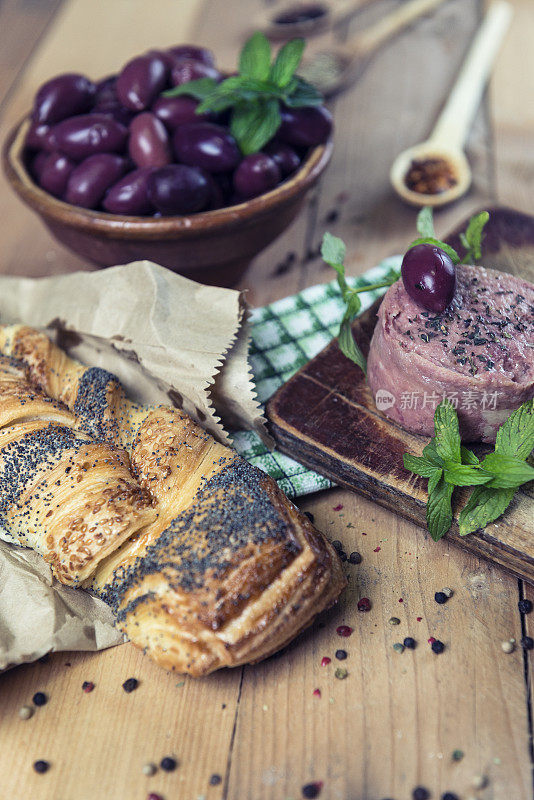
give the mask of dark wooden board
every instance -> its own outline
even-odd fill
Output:
[[[425,527],[426,481],[407,472],[403,467],[402,456],[405,452],[420,454],[428,439],[410,434],[392,422],[377,410],[362,372],[344,357],[335,340],[278,390],[266,407],[271,430],[279,448],[301,462],[346,487]],[[457,544],[504,567],[520,577],[534,584],[534,494],[530,487],[517,493],[505,515],[482,531],[465,537],[459,535],[456,519],[447,536]],[[491,209],[484,243],[482,263],[486,266],[512,272],[534,281],[534,218],[508,209]],[[380,300],[355,322],[353,328],[356,337],[366,356],[376,320]],[[455,490],[455,518],[465,501],[469,491]],[[448,237],[453,246],[458,246],[457,234]]]

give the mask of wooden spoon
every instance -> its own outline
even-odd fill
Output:
[[[312,36],[330,29],[348,19],[372,0],[290,0],[275,9],[262,10],[253,28],[262,30],[270,39],[281,40],[300,36],[304,37]]]
[[[333,45],[326,50],[317,53],[308,61],[304,61],[298,71],[300,75],[314,85],[327,97],[336,93],[354,80],[365,61],[381,45],[416,19],[432,10],[445,0],[409,0],[398,8],[355,36],[345,44]]]
[[[472,176],[470,167],[464,153],[464,145],[475,114],[502,40],[509,26],[512,14],[512,6],[504,0],[498,0],[491,5],[473,42],[448,101],[428,139],[404,151],[395,159],[390,172],[391,184],[401,198],[416,206],[439,206],[452,202],[465,194],[471,183]],[[406,180],[414,162],[419,162],[423,170],[429,161],[443,162],[455,184],[438,193],[424,193],[407,187]]]

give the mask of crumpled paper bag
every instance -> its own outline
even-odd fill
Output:
[[[223,423],[254,429],[267,441],[264,419],[255,395],[247,358],[248,336],[245,301],[239,291],[197,284],[151,262],[141,261],[92,273],[81,272],[39,279],[0,277],[0,324],[22,322],[46,330],[53,340],[74,357],[87,364],[102,367],[118,375],[131,398],[145,404],[162,403],[182,408],[223,443],[229,442]],[[113,626],[113,616],[107,605],[87,592],[62,586],[53,578],[46,562],[32,551],[0,541],[0,670],[60,650],[98,650],[123,641]],[[6,534],[0,530],[0,538],[6,539]]]

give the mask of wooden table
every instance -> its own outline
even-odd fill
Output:
[[[520,800],[532,797],[531,654],[502,652],[501,641],[527,634],[533,623],[518,614],[517,601],[534,591],[503,572],[443,542],[435,544],[418,528],[349,492],[333,490],[302,501],[322,531],[363,555],[361,566],[349,568],[349,586],[341,603],[279,656],[257,666],[221,672],[198,682],[164,673],[129,644],[96,654],[55,653],[47,662],[17,668],[0,677],[0,798],[143,800],[152,790],[167,799],[298,800],[305,784],[322,780],[321,800],[410,800],[414,786],[426,786],[434,799],[449,790],[463,797]],[[261,304],[332,277],[315,253],[325,227],[346,238],[352,275],[369,268],[382,257],[402,250],[414,233],[415,212],[397,202],[388,185],[388,168],[397,151],[425,137],[455,76],[485,6],[477,0],[449,0],[438,12],[401,36],[373,59],[355,86],[332,104],[337,126],[334,158],[320,188],[291,229],[253,264],[243,280],[253,304]],[[212,46],[224,67],[233,67],[236,52],[262,0],[59,0],[5,0],[0,7],[0,137],[28,109],[33,92],[43,80],[63,70],[78,70],[96,76],[112,72],[133,53],[188,40]],[[513,0],[516,16],[468,144],[475,180],[469,197],[437,216],[437,230],[443,234],[481,204],[500,202],[532,213],[534,166],[534,2]],[[1,272],[35,276],[89,267],[57,244],[3,184],[0,196]],[[29,722],[21,722],[16,711],[38,690],[47,691],[51,700]],[[394,0],[374,0],[349,26],[355,31],[395,6]],[[146,778],[142,765],[169,754],[179,758],[178,770]],[[346,680],[335,680],[336,648],[348,650]],[[399,654],[391,646],[409,634],[417,640],[417,649]],[[434,603],[434,592],[448,585],[455,593],[444,607]],[[434,635],[447,645],[443,655],[434,656],[426,640]],[[31,764],[42,757],[53,764],[47,775],[34,774]],[[137,691],[127,696],[120,686],[130,675],[141,680]],[[355,601],[362,595],[372,599],[371,613],[357,613]],[[339,639],[334,629],[343,622],[355,628],[350,639]],[[475,776],[487,776],[486,787],[475,792],[471,783]],[[288,251],[298,256],[289,270],[282,266]],[[97,684],[91,695],[80,690],[85,679]],[[454,750],[464,751],[461,762],[451,758]],[[223,778],[217,786],[209,783],[213,773]],[[400,626],[387,624],[392,616],[400,618]],[[327,654],[333,663],[320,666]]]

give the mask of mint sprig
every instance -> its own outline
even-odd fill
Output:
[[[459,516],[459,534],[464,536],[492,522],[504,513],[520,486],[534,479],[534,468],[527,461],[534,446],[534,400],[527,401],[509,416],[497,433],[495,450],[480,461],[475,454],[460,443],[457,413],[452,403],[446,399],[436,409],[434,418],[435,426],[435,435],[423,450],[422,456],[404,454],[404,465],[407,470],[428,479],[427,525],[433,539],[437,541],[448,531],[452,523],[452,501],[453,491],[456,486],[471,486],[475,487]]]
[[[352,322],[362,307],[357,294],[367,291],[389,287],[399,279],[401,271],[391,270],[383,281],[372,285],[353,289],[349,287],[346,280],[344,262],[346,254],[346,247],[342,240],[327,232],[323,236],[321,255],[324,261],[336,271],[338,283],[344,303],[348,306],[341,322],[338,337],[339,347],[345,356],[351,360],[366,373],[366,360],[352,334]],[[419,244],[432,244],[446,252],[454,264],[465,263],[468,259],[472,263],[480,258],[483,229],[489,218],[489,213],[483,212],[471,218],[464,234],[461,234],[462,241],[468,250],[462,262],[456,250],[435,237],[432,208],[423,207],[417,215],[417,230],[420,236],[409,245],[408,250]]]
[[[273,62],[270,41],[260,32],[255,32],[244,45],[239,56],[239,73],[220,82],[210,78],[204,78],[177,86],[163,93],[164,97],[191,96],[201,101],[195,113],[220,113],[231,108],[230,129],[244,156],[259,151],[276,133],[281,124],[280,104],[295,108],[322,104],[323,98],[316,88],[296,74],[305,46],[304,39],[294,39],[288,42],[280,49]]]

